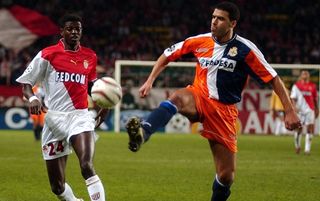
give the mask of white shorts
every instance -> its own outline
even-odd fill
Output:
[[[304,125],[308,125],[316,123],[315,122],[315,113],[314,111],[310,111],[310,112],[305,113],[301,114],[303,113],[298,113],[298,115],[302,124]]]
[[[86,131],[91,131],[96,140],[96,135],[94,131],[95,126],[95,122],[94,118],[88,110],[84,109],[82,110],[77,110],[70,112],[66,112],[48,111],[45,117],[45,122],[43,130],[42,139],[42,151],[44,160],[50,160],[64,156],[69,154],[73,151],[71,145],[69,141],[71,136],[76,135],[82,133]]]

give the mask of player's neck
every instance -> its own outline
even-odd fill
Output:
[[[65,44],[65,50],[76,51],[80,48],[79,47],[80,44],[71,45],[69,44]]]
[[[218,38],[214,36],[215,40],[219,43],[222,44],[224,44],[228,42],[234,37],[234,33],[233,30],[229,30],[226,34]]]
[[[70,44],[66,43],[64,39],[62,39],[62,41],[64,45],[64,49],[66,50],[75,51],[79,50],[80,44],[79,42],[75,44]]]

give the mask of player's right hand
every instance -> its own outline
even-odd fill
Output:
[[[35,114],[37,115],[42,114],[40,113],[44,110],[42,105],[40,101],[38,99],[34,99],[34,100],[30,102],[29,106],[29,110],[31,114]]]

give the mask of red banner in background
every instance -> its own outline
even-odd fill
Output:
[[[23,101],[22,88],[21,86],[1,86],[0,84],[0,107],[24,107],[25,105],[25,101]]]
[[[268,134],[271,134],[275,128],[275,119],[273,119],[269,112],[270,111],[239,111],[239,117],[238,117],[240,125],[238,132],[243,133]]]
[[[7,48],[12,49],[16,52],[18,52],[25,47],[30,45],[38,38],[44,36],[55,35],[59,33],[59,29],[57,25],[51,21],[48,17],[41,14],[34,10],[22,7],[22,6],[15,5],[7,9],[8,8],[4,8],[0,9],[0,23],[1,27],[0,32],[0,43]]]

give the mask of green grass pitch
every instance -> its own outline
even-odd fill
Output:
[[[169,134],[165,135],[158,134],[153,136],[149,142],[143,146],[139,152],[135,153],[130,152],[127,148],[128,137],[124,134],[117,134],[98,132],[100,137],[96,145],[95,168],[106,189],[108,201],[210,201],[212,180],[214,176],[214,165],[207,141],[198,135]],[[320,146],[319,137],[313,138],[312,154],[308,156],[294,154],[293,137],[289,136],[276,137],[272,136],[259,136],[241,135],[238,142],[239,150],[237,157],[237,165],[236,178],[231,190],[232,194],[228,201],[314,201],[319,200],[320,172]],[[34,141],[32,131],[0,131],[0,201],[56,201],[56,197],[51,193],[46,173],[45,164],[42,159],[40,143]],[[85,185],[80,173],[76,157],[73,153],[69,158],[66,174],[68,182],[72,187],[76,195],[89,201]]]

